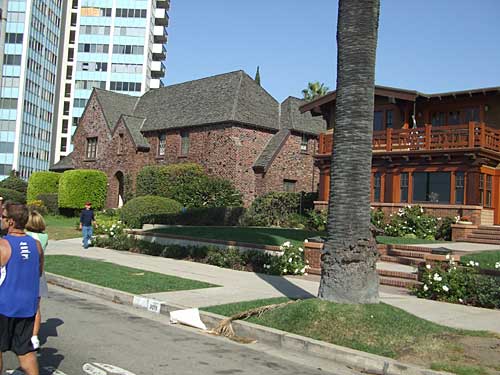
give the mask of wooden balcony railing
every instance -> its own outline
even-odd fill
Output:
[[[469,124],[445,126],[437,126],[425,125],[425,127],[410,129],[395,129],[389,128],[384,131],[373,131],[372,148],[373,152],[409,151],[428,150],[441,150],[479,147],[495,151],[500,153],[500,129],[495,129],[487,126],[483,123],[470,122]],[[333,145],[333,133],[322,133],[319,138],[318,147],[318,155],[322,155],[331,154]]]

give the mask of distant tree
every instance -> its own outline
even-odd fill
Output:
[[[315,82],[310,82],[308,83],[308,87],[306,89],[302,90],[303,96],[305,100],[310,101],[315,99],[326,94],[328,92],[329,88],[325,86],[324,87],[324,83],[320,83],[317,81]]]
[[[261,85],[261,81],[260,76],[259,66],[257,66],[257,68],[254,80],[255,80],[255,81],[259,86]]]

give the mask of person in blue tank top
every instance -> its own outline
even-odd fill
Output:
[[[26,205],[8,202],[3,205],[1,220],[2,228],[7,228],[7,235],[0,239],[0,375],[3,367],[1,352],[12,351],[18,356],[20,366],[27,375],[39,375],[38,364],[34,346],[31,340],[38,305],[39,289],[39,280],[43,270],[43,251],[39,242],[26,234],[24,229],[28,219],[28,210]]]

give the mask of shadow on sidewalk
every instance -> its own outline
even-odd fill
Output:
[[[303,299],[312,298],[316,297],[316,296],[298,286],[294,284],[284,277],[280,276],[269,275],[258,273],[254,273],[259,277],[285,296],[292,299]]]

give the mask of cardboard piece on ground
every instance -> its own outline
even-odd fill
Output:
[[[207,330],[207,328],[203,322],[202,322],[200,317],[198,308],[189,308],[191,309],[178,310],[170,312],[170,322],[176,324],[174,323],[179,323],[204,330]]]

